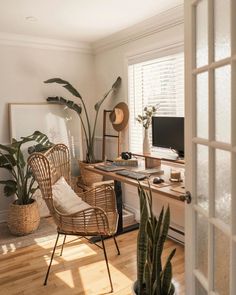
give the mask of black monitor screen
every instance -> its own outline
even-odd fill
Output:
[[[152,142],[153,146],[159,147],[170,148],[175,150],[179,152],[179,154],[183,155],[184,151],[184,118],[182,117],[152,117]]]

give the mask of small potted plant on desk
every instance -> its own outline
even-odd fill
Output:
[[[75,111],[78,115],[81,121],[82,128],[84,133],[86,146],[87,150],[86,151],[86,161],[79,161],[80,170],[83,182],[85,185],[90,186],[95,182],[98,182],[102,180],[102,176],[98,174],[90,172],[85,169],[86,165],[98,162],[95,158],[94,151],[95,137],[96,127],[98,116],[99,111],[102,104],[106,98],[118,89],[121,83],[121,79],[122,78],[118,77],[108,92],[106,92],[102,98],[94,105],[95,113],[93,126],[91,126],[91,122],[84,100],[78,91],[68,82],[59,78],[53,78],[45,81],[45,83],[55,83],[62,84],[65,89],[66,89],[78,99],[80,100],[81,104],[78,104],[73,101],[64,99],[63,97],[48,97],[47,100],[50,104],[51,103],[63,105]],[[84,116],[82,116],[82,109],[84,109]]]
[[[140,210],[141,214],[139,231],[137,241],[137,280],[133,286],[133,294],[140,295],[173,295],[175,292],[175,288],[172,282],[172,269],[171,260],[175,253],[176,249],[173,249],[169,255],[163,268],[161,259],[164,245],[168,232],[170,221],[170,213],[169,206],[165,212],[163,207],[158,220],[152,211],[152,197],[151,190],[145,191],[139,184],[138,192],[140,200]]]
[[[11,174],[11,179],[4,180],[0,180],[0,184],[4,185],[4,195],[8,197],[15,194],[16,200],[10,204],[7,223],[10,231],[16,235],[25,235],[35,231],[38,227],[40,219],[37,203],[32,197],[38,188],[35,184],[35,180],[25,160],[24,155],[21,149],[22,145],[27,142],[34,141],[40,142],[35,146],[30,148],[30,152],[37,151],[42,151],[47,149],[52,146],[46,135],[38,131],[31,135],[18,141],[12,138],[12,143],[8,145],[4,145],[0,144],[0,168],[7,170]]]
[[[143,114],[137,116],[139,117],[135,118],[143,127],[144,129],[143,148],[143,153],[148,154],[150,154],[150,148],[149,137],[149,133],[148,135],[149,128],[152,122],[152,116],[156,114],[157,111],[159,106],[157,105],[154,106],[150,105],[149,106],[145,106],[143,110]]]

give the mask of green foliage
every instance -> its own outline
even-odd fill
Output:
[[[22,137],[19,141],[12,139],[12,143],[8,145],[4,145],[0,144],[0,168],[5,169],[11,174],[11,179],[7,180],[1,180],[0,184],[4,185],[4,195],[8,197],[15,194],[17,197],[17,204],[22,205],[31,203],[33,195],[38,188],[37,185],[35,188],[35,181],[29,168],[25,160],[24,155],[21,149],[22,145],[28,142],[36,141],[38,144],[34,146],[29,148],[28,152],[39,151],[46,150],[52,146],[52,143],[48,139],[46,135],[36,130],[32,135],[26,137]]]
[[[152,116],[156,114],[157,111],[159,106],[157,105],[155,106],[145,106],[143,110],[143,115],[139,115],[137,116],[139,117],[135,118],[137,122],[138,121],[141,125],[142,124],[145,129],[148,129],[151,124],[151,120]]]
[[[95,163],[94,150],[94,144],[96,127],[98,115],[101,106],[107,97],[113,92],[117,90],[120,86],[122,78],[118,77],[108,92],[106,92],[102,98],[94,105],[95,112],[95,119],[93,127],[91,127],[90,121],[85,103],[82,97],[78,91],[68,82],[62,79],[58,78],[53,78],[45,81],[45,83],[54,83],[61,84],[66,89],[73,95],[81,101],[81,105],[74,102],[70,100],[66,100],[65,98],[61,97],[48,97],[47,100],[49,103],[53,103],[63,105],[75,111],[79,116],[81,123],[85,136],[87,149],[86,156],[86,162],[91,163]],[[84,109],[85,117],[82,116],[82,109]]]
[[[161,211],[158,220],[152,211],[152,197],[151,190],[145,191],[139,184],[138,191],[140,202],[140,210],[141,214],[139,231],[137,241],[137,289],[136,291],[138,295],[173,295],[175,291],[174,285],[172,283],[172,268],[171,261],[175,253],[176,249],[173,249],[167,258],[164,267],[162,265],[162,260],[161,260],[164,244],[167,237],[170,221],[170,213],[169,206],[165,212],[163,207]]]

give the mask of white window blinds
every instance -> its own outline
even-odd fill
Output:
[[[143,108],[147,105],[159,105],[157,116],[175,116],[184,117],[184,57],[183,53],[179,53],[172,55],[163,57],[145,62],[129,65],[128,72],[128,77],[130,119],[129,124],[129,147],[131,152],[142,152],[143,132],[143,126],[134,119],[143,112]],[[152,146],[151,126],[149,132],[150,146]]]

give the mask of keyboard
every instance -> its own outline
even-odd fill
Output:
[[[137,180],[142,180],[148,177],[148,175],[146,174],[142,174],[144,173],[136,172],[127,170],[123,170],[121,171],[117,171],[116,174],[119,175],[123,176]]]

